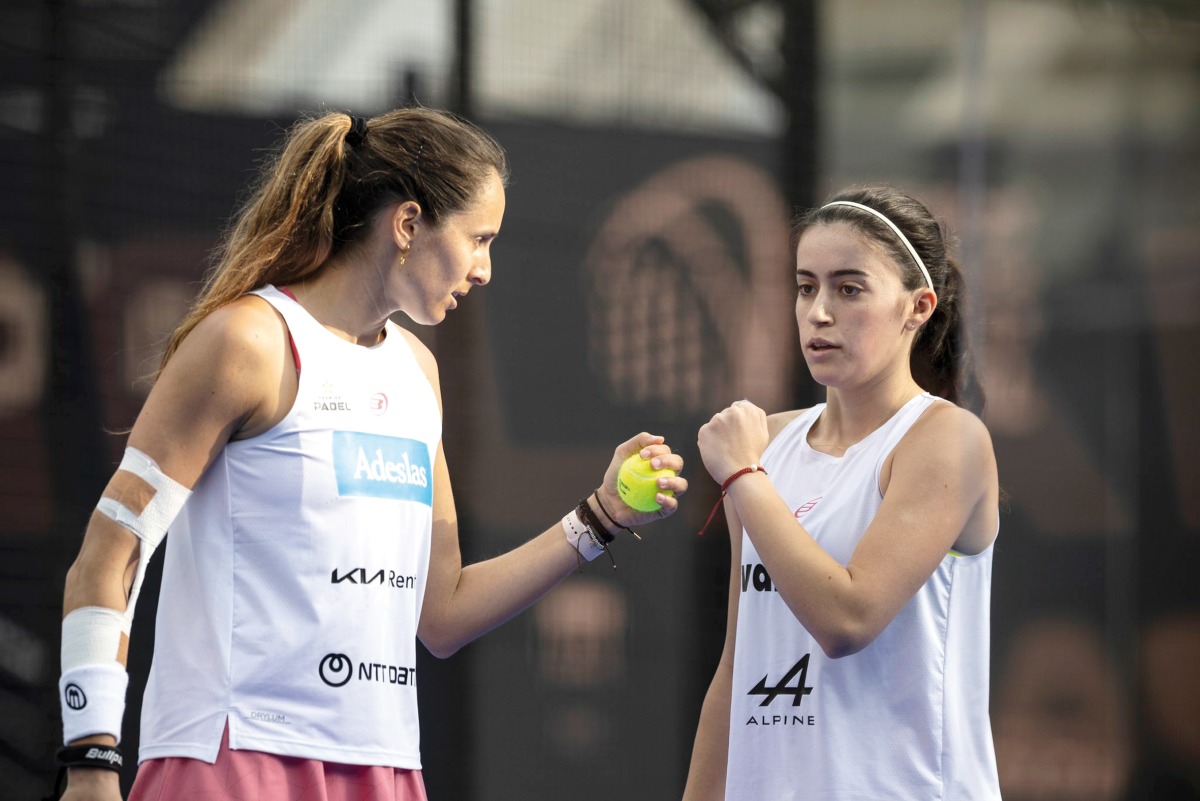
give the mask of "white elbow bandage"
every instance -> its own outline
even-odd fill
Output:
[[[103,496],[97,506],[97,511],[135,534],[139,540],[139,561],[131,587],[126,613],[127,621],[132,622],[134,608],[144,577],[147,564],[192,492],[164,474],[153,459],[137,449],[127,448],[118,470],[132,473],[154,489],[154,495],[140,512],[136,513],[120,501]]]
[[[92,734],[111,734],[119,740],[128,680],[126,669],[117,658],[122,636],[130,633],[136,603],[149,561],[192,492],[164,474],[149,456],[133,448],[127,448],[118,470],[134,474],[154,491],[139,513],[116,498],[102,497],[97,506],[98,512],[133,533],[139,539],[139,556],[125,611],[93,606],[76,609],[64,617],[62,628],[62,674],[59,685],[64,727],[64,744]]]

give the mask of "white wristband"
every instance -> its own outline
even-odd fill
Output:
[[[606,550],[580,518],[575,509],[562,518],[562,525],[569,544],[581,557],[590,562]]]
[[[64,672],[59,681],[60,698],[63,718],[64,745],[83,737],[99,734],[110,734],[119,740],[125,705],[125,696],[128,683],[128,675],[123,665],[114,661],[107,664],[95,664],[80,666]]]

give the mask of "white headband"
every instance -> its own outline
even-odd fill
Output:
[[[872,208],[856,202],[839,200],[826,204],[822,209],[832,206],[847,206],[863,210],[875,216],[889,226],[906,248],[921,272],[929,288],[933,291],[934,287],[931,277],[922,260],[913,246],[903,233],[887,216]]]

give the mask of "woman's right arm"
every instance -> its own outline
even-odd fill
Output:
[[[287,348],[286,329],[274,310],[258,298],[245,298],[211,314],[188,335],[159,376],[129,435],[128,446],[147,455],[166,478],[185,489],[191,488],[231,437],[263,432],[286,414],[295,396],[295,374]],[[141,554],[141,540],[133,531],[99,510],[92,512],[79,554],[67,573],[64,596],[64,617],[87,607],[131,617],[131,593]],[[158,492],[143,477],[127,469],[117,469],[101,496],[139,516]],[[65,799],[119,798],[118,775],[111,770],[72,767]],[[116,745],[117,732],[78,737],[72,744]],[[122,633],[112,660],[126,664],[128,638]]]
[[[725,643],[719,663],[704,702],[698,727],[683,801],[721,801],[725,796],[728,756],[729,724],[732,693],[732,683],[738,612],[741,592],[742,545],[743,525],[732,503],[724,502],[724,509],[730,540],[730,575]],[[806,410],[793,410],[767,416],[768,442],[772,441],[793,420]]]
[[[725,794],[733,668],[740,589],[742,526],[731,504],[726,504],[724,508],[730,541],[730,576],[725,644],[718,665],[702,706],[683,801],[721,801]]]

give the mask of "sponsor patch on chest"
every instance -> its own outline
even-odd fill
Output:
[[[371,497],[412,501],[432,506],[432,471],[429,450],[423,442],[411,439],[352,432],[333,432],[333,459],[339,496]]]

